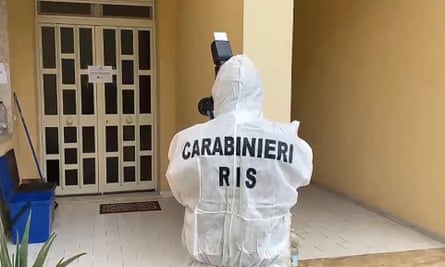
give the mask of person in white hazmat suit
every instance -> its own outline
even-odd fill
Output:
[[[176,134],[171,142],[168,155],[169,163],[166,175],[173,195],[185,208],[185,214],[182,238],[184,244],[194,262],[192,266],[290,266],[290,245],[291,215],[290,210],[297,202],[298,188],[309,184],[312,173],[312,151],[309,145],[298,136],[299,122],[285,123],[275,123],[262,118],[263,91],[260,78],[252,62],[244,54],[233,57],[221,66],[212,89],[215,116],[213,120],[187,128]]]

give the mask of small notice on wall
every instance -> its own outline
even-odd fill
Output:
[[[112,83],[112,77],[113,73],[112,66],[88,66],[88,69],[89,83]]]
[[[8,82],[8,77],[6,69],[6,65],[4,63],[0,63],[0,84],[7,84]]]

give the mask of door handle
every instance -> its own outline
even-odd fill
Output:
[[[128,124],[132,123],[132,118],[126,118],[126,123]]]
[[[68,124],[66,125],[72,125],[73,124],[73,120],[71,119],[67,119],[66,123]]]

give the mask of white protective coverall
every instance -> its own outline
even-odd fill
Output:
[[[251,61],[246,56],[241,55],[233,57],[222,66],[217,76],[212,90],[215,112],[215,119],[191,127],[176,134],[171,142],[168,156],[170,161],[166,175],[174,197],[185,207],[185,214],[182,239],[196,266],[290,266],[290,238],[291,216],[290,209],[296,204],[298,194],[296,189],[309,183],[312,172],[312,151],[309,145],[297,136],[299,124],[296,120],[291,123],[274,123],[262,118],[262,87],[260,78]]]

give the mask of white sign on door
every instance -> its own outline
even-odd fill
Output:
[[[8,83],[8,79],[7,74],[6,67],[4,63],[0,63],[0,84],[6,84]]]
[[[113,73],[112,66],[88,66],[88,71],[89,83],[112,83],[113,81],[112,77]]]

